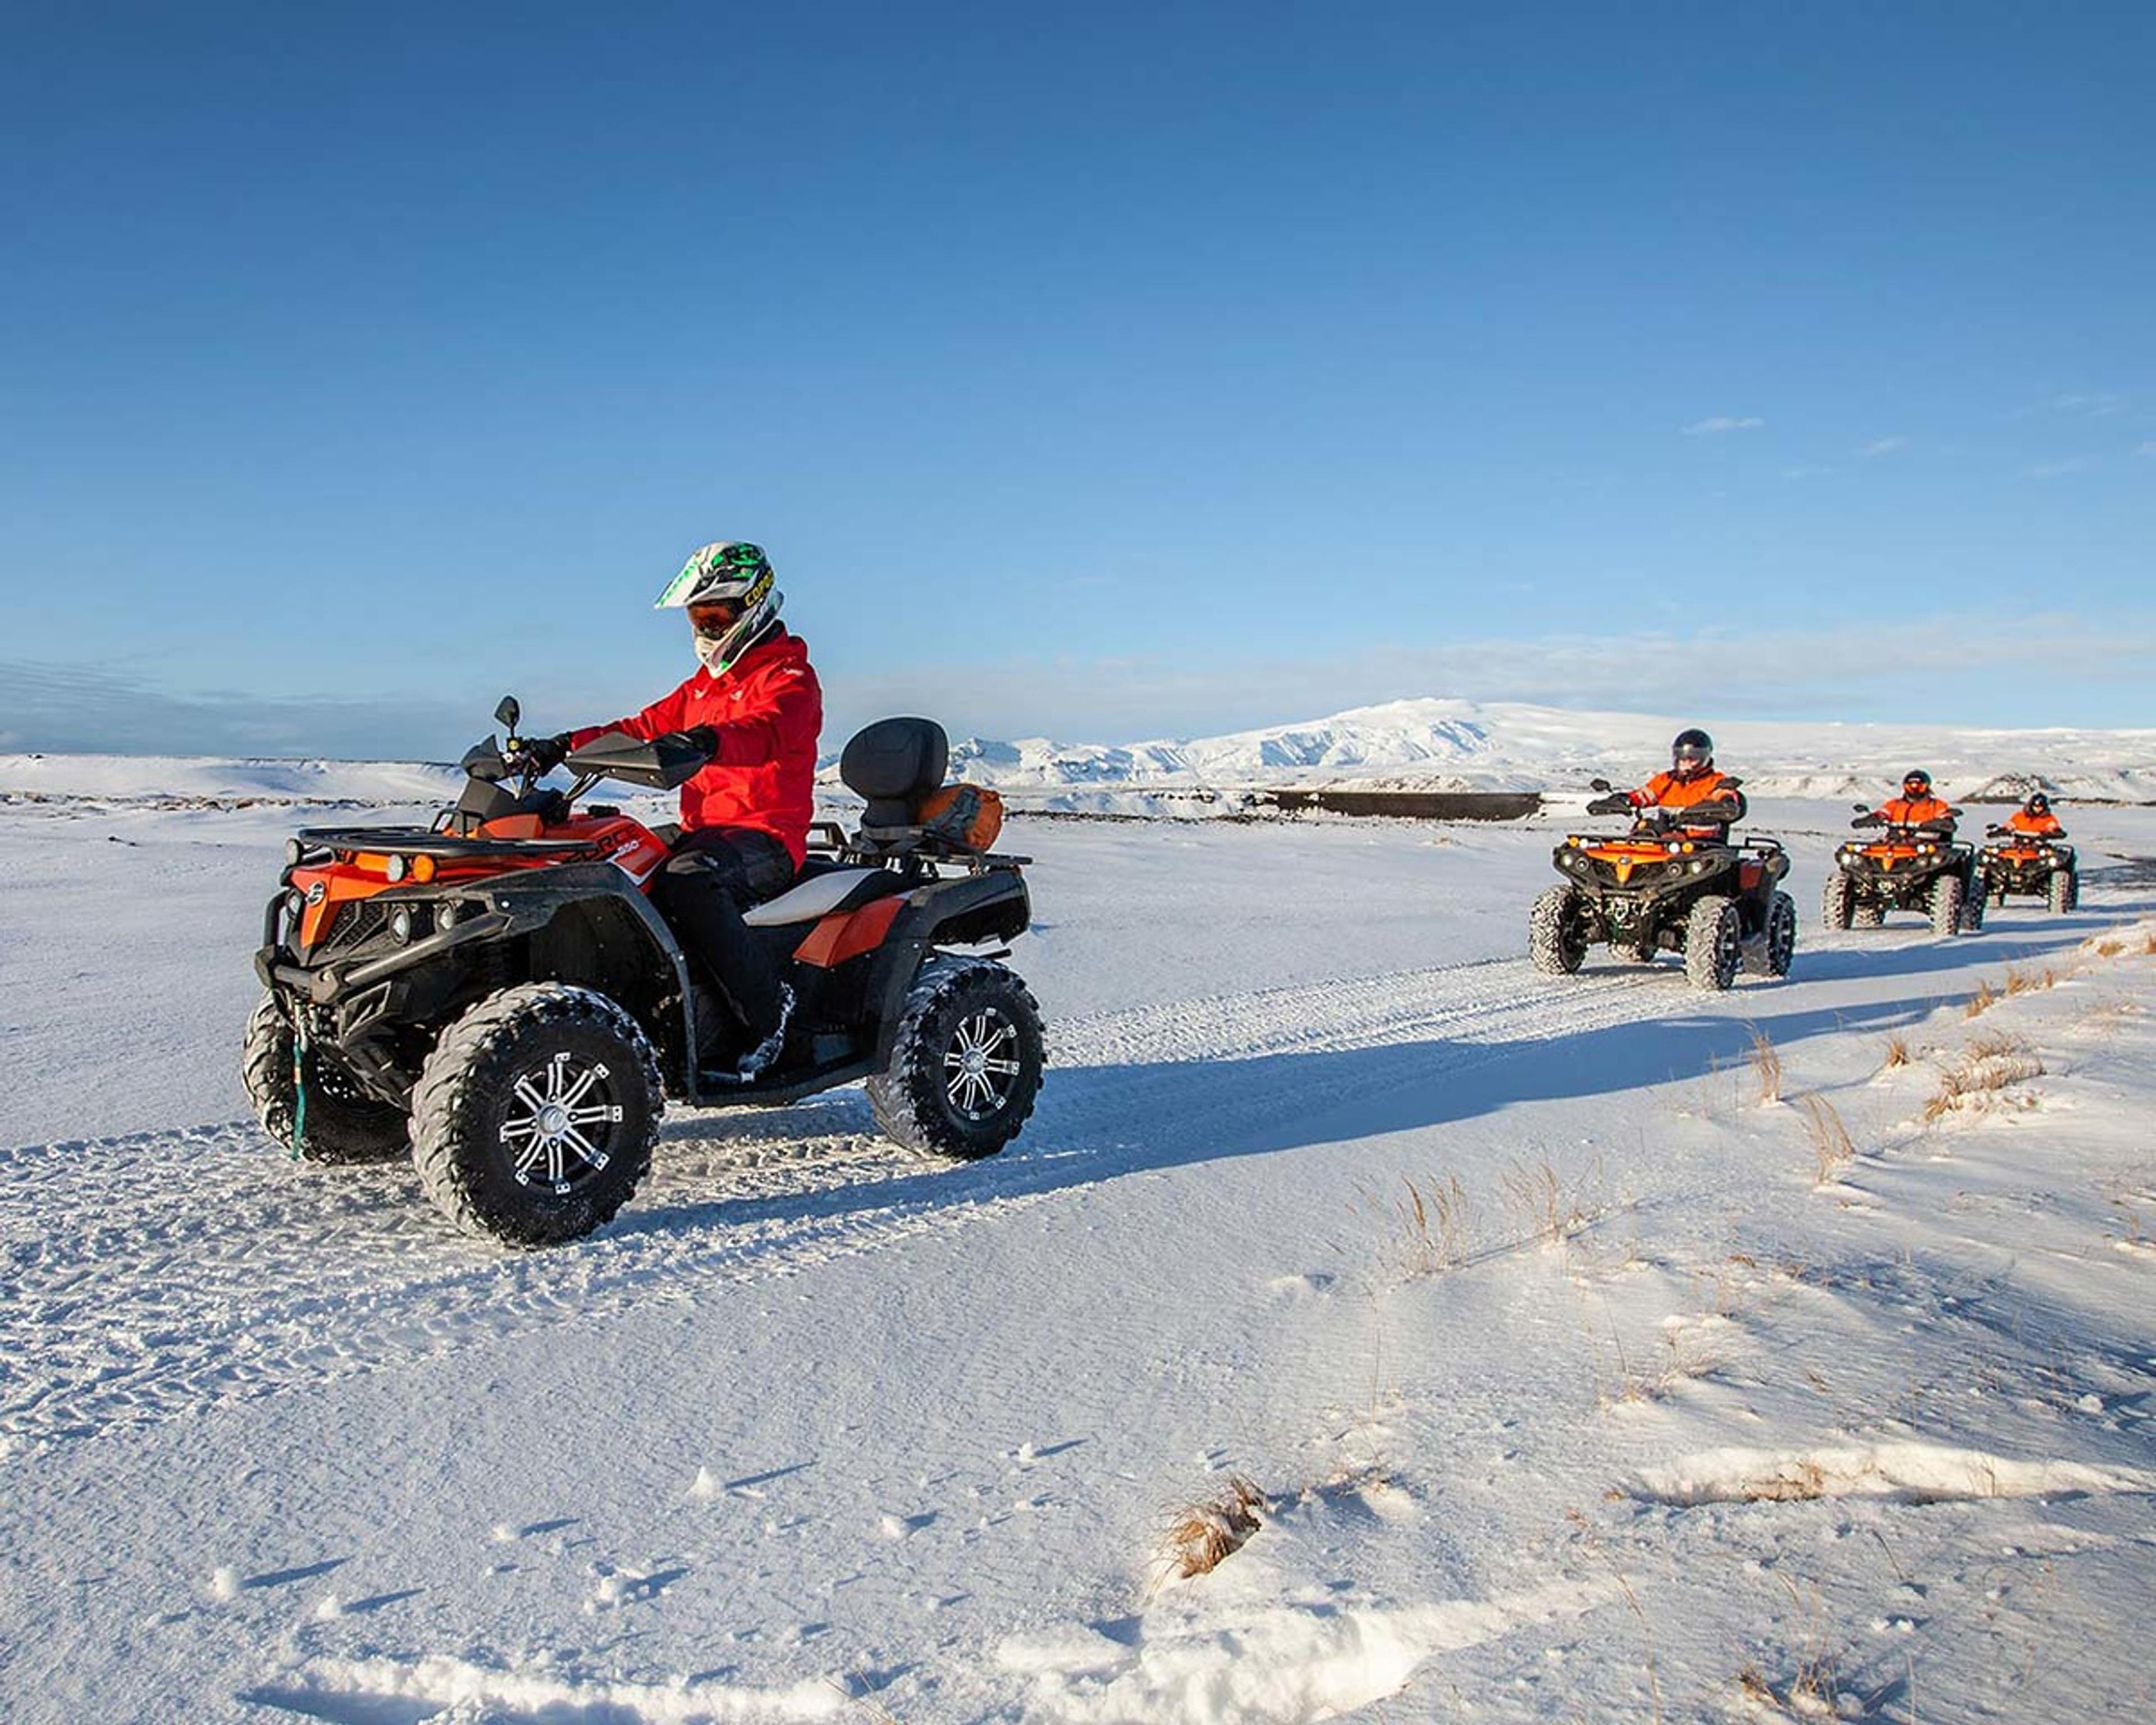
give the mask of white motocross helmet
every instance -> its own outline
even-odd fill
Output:
[[[775,574],[762,547],[749,542],[721,541],[698,548],[660,594],[654,608],[683,608],[690,611],[697,656],[713,675],[724,672],[778,616],[784,596],[775,587]],[[711,607],[709,619],[696,614]]]

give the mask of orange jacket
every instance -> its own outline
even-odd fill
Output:
[[[1741,819],[1744,807],[1743,798],[1721,772],[1712,770],[1684,779],[1670,772],[1661,773],[1642,787],[1626,793],[1634,808],[1659,807],[1679,811],[1712,801],[1733,806]]]
[[[618,731],[642,740],[700,726],[715,728],[720,745],[709,764],[680,788],[681,824],[687,831],[721,825],[767,832],[784,845],[798,868],[803,860],[813,805],[816,747],[822,721],[821,689],[802,641],[779,627],[716,678],[705,669],[634,716],[572,732],[572,747],[581,747],[603,732]]]
[[[1934,795],[1918,798],[1900,798],[1889,800],[1876,811],[1887,824],[1900,826],[1915,826],[1934,821],[1948,820],[1952,814],[1951,804]]]
[[[2053,837],[2064,835],[2064,829],[2056,816],[2048,811],[2041,815],[2030,814],[2025,809],[2016,810],[2004,824],[2011,831],[2034,836]]]

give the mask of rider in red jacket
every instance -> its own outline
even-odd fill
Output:
[[[756,1077],[781,1050],[794,1000],[773,961],[742,921],[742,911],[790,886],[805,854],[822,707],[820,687],[803,644],[777,621],[783,598],[763,550],[747,542],[719,542],[698,549],[660,597],[655,608],[686,609],[701,667],[676,689],[631,716],[524,744],[542,772],[603,733],[617,731],[642,740],[685,731],[709,746],[711,762],[680,788],[681,833],[655,887],[658,905],[732,1015],[739,1056],[733,1077]]]
[[[797,869],[805,855],[807,831],[813,815],[813,783],[822,714],[820,688],[804,644],[773,619],[755,642],[716,673],[706,666],[638,713],[608,724],[568,732],[568,748],[580,748],[603,732],[618,732],[647,741],[660,735],[706,726],[715,736],[711,762],[680,789],[680,822],[685,835],[712,828],[763,833],[776,839]],[[703,608],[691,608],[692,625]]]

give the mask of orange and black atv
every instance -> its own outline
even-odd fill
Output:
[[[1553,863],[1567,880],[1541,894],[1530,918],[1530,955],[1537,968],[1552,975],[1577,973],[1590,945],[1606,942],[1619,957],[1640,963],[1665,951],[1682,954],[1686,977],[1697,987],[1717,992],[1732,987],[1740,968],[1769,978],[1785,977],[1791,966],[1797,934],[1794,901],[1778,886],[1789,870],[1788,855],[1772,838],[1737,842],[1723,826],[1702,833],[1700,809],[1641,810],[1627,835],[1574,834],[1555,849]],[[1620,793],[1589,804],[1590,814],[1630,812],[1630,805]],[[1609,783],[1597,778],[1593,788],[1609,793]]]
[[[263,1127],[301,1159],[352,1163],[412,1155],[429,1197],[461,1228],[526,1246],[572,1240],[611,1219],[646,1174],[665,1096],[693,1106],[778,1105],[860,1079],[887,1135],[923,1154],[968,1160],[994,1154],[1017,1134],[1034,1106],[1045,1061],[1039,1008],[998,947],[1029,927],[1025,858],[993,854],[988,821],[956,836],[922,813],[943,782],[948,741],[933,721],[908,717],[872,724],[846,746],[840,777],[867,804],[857,834],[819,822],[809,858],[789,890],[744,915],[783,968],[797,1001],[783,1051],[755,1080],[741,1081],[706,1019],[716,1016],[649,894],[669,845],[617,809],[576,803],[603,778],[672,789],[700,771],[708,755],[691,732],[642,742],[610,732],[567,757],[575,781],[567,792],[545,788],[490,738],[466,753],[464,794],[431,828],[306,829],[293,838],[254,963],[268,992],[247,1024],[244,1079]],[[517,707],[507,699],[496,711],[514,743]]]
[[[1987,842],[1977,854],[1981,892],[1994,907],[2003,907],[2010,894],[2042,897],[2053,915],[2073,911],[2079,903],[2076,853],[2062,838],[2026,834],[2002,825],[1987,829]]]
[[[1860,817],[1851,826],[1880,828],[1879,838],[1843,843],[1835,854],[1836,870],[1825,880],[1822,899],[1822,922],[1830,930],[1881,927],[1888,910],[1907,910],[1928,915],[1935,933],[1943,937],[1981,931],[1984,901],[1977,883],[1975,854],[1970,845],[1953,839],[1955,809],[1948,818],[1912,826],[1892,824],[1862,803],[1856,803]]]

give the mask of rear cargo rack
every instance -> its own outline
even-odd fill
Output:
[[[459,837],[421,828],[301,829],[295,835],[305,847],[348,852],[393,853],[454,860],[586,852],[596,848],[590,839],[531,839]]]

